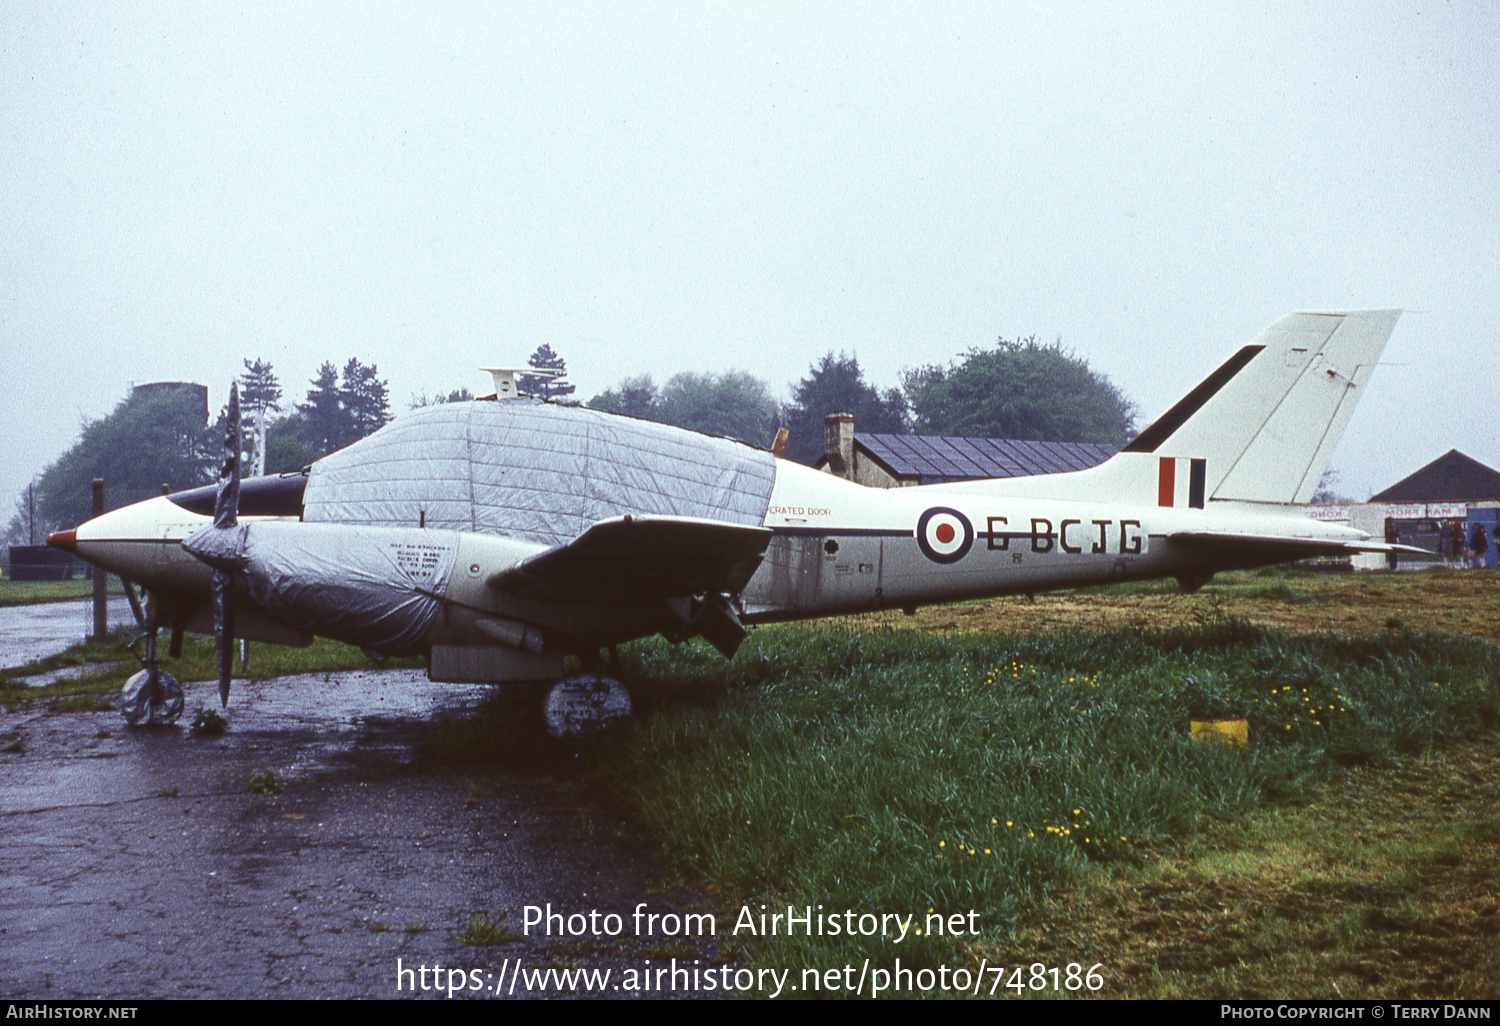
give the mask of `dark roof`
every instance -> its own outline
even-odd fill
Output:
[[[924,483],[941,481],[1026,476],[1086,469],[1104,462],[1117,452],[1116,447],[1095,443],[1059,442],[867,433],[856,433],[854,442],[896,477],[916,477]]]
[[[1500,499],[1500,473],[1455,450],[1452,450],[1383,491],[1371,497],[1371,502],[1470,502]]]

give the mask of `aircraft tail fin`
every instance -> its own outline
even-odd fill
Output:
[[[1105,464],[1076,473],[975,482],[959,489],[999,494],[1076,497],[1082,488],[1091,499],[1136,504],[1204,508],[1210,500],[1229,500],[1275,503],[1298,503],[1310,501],[1367,380],[1393,330],[1400,310],[1338,313],[1295,313],[1281,319],[1233,356]]]
[[[1367,380],[1393,330],[1400,310],[1341,313],[1298,313],[1287,316],[1266,329],[1251,345],[1242,349],[1127,446],[1122,453],[1156,459],[1156,504],[1203,506],[1208,499],[1287,503],[1308,502],[1316,489]]]

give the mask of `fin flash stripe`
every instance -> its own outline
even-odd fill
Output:
[[[1162,456],[1159,461],[1158,484],[1158,505],[1162,507],[1185,506],[1200,509],[1204,508],[1206,495],[1206,459],[1182,459]],[[1185,481],[1180,481],[1179,464],[1183,464],[1182,469],[1187,471]],[[1183,483],[1187,487],[1183,495]]]

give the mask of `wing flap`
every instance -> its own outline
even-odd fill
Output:
[[[736,594],[743,589],[759,564],[772,535],[771,530],[705,519],[681,517],[634,517],[629,515],[597,522],[572,541],[537,554],[487,578],[488,586],[503,593],[536,598],[599,603],[637,602],[709,594]]]

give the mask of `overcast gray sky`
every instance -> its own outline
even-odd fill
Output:
[[[824,351],[854,352],[873,384],[893,386],[904,368],[947,361],[998,336],[1057,338],[1132,396],[1148,422],[1270,322],[1295,309],[1407,308],[1333,463],[1344,489],[1362,498],[1453,448],[1500,469],[1500,74],[1500,8],[1492,3],[561,4],[80,4],[7,2],[0,14],[0,510],[77,438],[81,422],[108,414],[133,382],[191,380],[207,384],[216,409],[246,357],[270,360],[294,403],[323,360],[375,363],[402,412],[415,394],[487,386],[477,366],[523,362],[544,341],[563,356],[584,400],[632,373],[747,370],[784,395]]]

